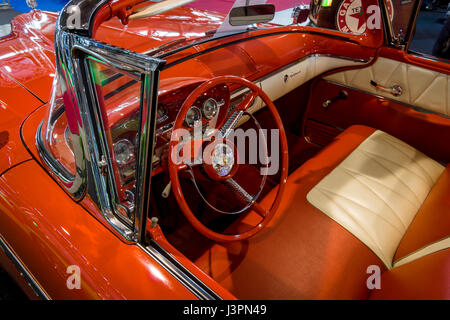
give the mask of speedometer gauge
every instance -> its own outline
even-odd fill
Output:
[[[193,128],[196,122],[201,120],[202,116],[200,109],[194,106],[188,110],[188,111],[185,118],[185,122],[189,127]]]
[[[208,98],[203,104],[203,114],[205,118],[210,119],[211,119],[217,114],[218,110],[218,105],[216,100],[212,98]]]

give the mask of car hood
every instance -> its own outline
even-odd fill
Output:
[[[48,102],[50,97],[53,78],[55,74],[54,33],[58,13],[36,10],[15,17],[12,22],[12,33],[8,36],[0,39],[0,69],[43,102]],[[219,13],[208,12],[192,8],[181,7],[162,14],[147,18],[130,21],[124,28],[118,18],[113,18],[102,25],[95,36],[99,40],[122,48],[140,52],[144,52],[181,38],[191,39],[203,36],[209,31],[219,27],[225,16]]]

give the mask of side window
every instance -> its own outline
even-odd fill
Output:
[[[450,59],[450,12],[449,1],[439,1],[423,0],[417,19],[416,26],[411,43],[410,42],[409,50],[416,53],[428,55],[443,59]]]
[[[136,179],[136,166],[138,146],[138,135],[140,116],[140,103],[141,81],[136,75],[123,73],[115,68],[93,58],[87,58],[87,61],[93,82],[101,118],[99,120],[102,125],[106,143],[105,147],[111,160],[111,168],[112,182],[116,193],[114,201],[119,212],[124,216],[132,220],[134,212],[134,198]]]

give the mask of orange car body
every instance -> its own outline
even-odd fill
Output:
[[[27,282],[36,281],[46,297],[64,299],[196,299],[186,287],[137,245],[125,243],[101,224],[90,211],[94,210],[87,199],[76,202],[55,182],[42,163],[35,145],[36,132],[47,111],[55,69],[54,42],[54,29],[57,13],[34,11],[16,17],[12,23],[12,34],[0,40],[0,89],[2,93],[0,103],[0,235],[4,250],[0,250],[0,264],[13,275],[30,297],[37,297]],[[383,32],[377,29],[363,36],[349,34],[345,38],[337,31],[296,26],[253,31],[199,44],[166,57],[166,67],[160,74],[159,100],[175,92],[182,85],[198,82],[214,76],[233,74],[252,81],[304,57],[314,54],[330,54],[359,59],[369,59],[381,52],[388,55],[400,55],[394,50],[382,49]],[[130,22],[125,32],[120,29],[120,21],[116,18],[104,23],[97,31],[96,38],[114,45],[141,52],[173,39],[170,34],[182,35],[192,32],[204,32],[217,27],[211,14],[209,21],[199,20],[193,9],[179,8],[188,21],[181,24],[167,16],[165,20],[148,22],[144,19]],[[224,299],[235,299],[232,295],[162,239],[161,245],[178,258],[189,271]],[[68,290],[66,284],[69,265],[78,265],[82,271],[82,290]],[[24,279],[8,255],[8,251],[16,256],[32,279]],[[438,70],[444,67],[437,61],[426,65]]]

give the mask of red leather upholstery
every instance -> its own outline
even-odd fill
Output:
[[[433,253],[389,271],[382,274],[381,281],[381,290],[373,290],[370,299],[450,299],[450,249],[446,249],[438,252]]]
[[[398,247],[394,260],[395,261],[425,246],[443,239],[450,236],[450,166],[448,166],[442,174],[419,210]]]
[[[307,202],[306,196],[309,191],[363,141],[375,131],[369,127],[354,126],[338,136],[332,144],[293,173],[288,180],[283,200],[275,218],[262,233],[246,241],[229,244],[216,244],[196,261],[197,265],[228,289],[237,297],[243,299],[366,299],[370,293],[365,283],[368,276],[366,272],[368,265],[379,265],[383,271],[384,266],[377,256],[360,241],[337,223]],[[245,217],[242,222],[254,225],[260,218],[256,214]],[[262,202],[267,206],[273,200],[276,188]]]
[[[372,299],[412,298],[450,298],[450,250],[444,250],[388,271],[378,257],[359,240],[337,223],[310,204],[306,198],[307,193],[368,137],[376,130],[363,126],[352,126],[341,134],[328,146],[289,176],[284,197],[281,205],[274,219],[262,233],[246,241],[227,244],[215,244],[202,256],[195,263],[240,299],[367,299],[370,295]],[[430,193],[401,243],[396,256],[401,257],[449,234],[450,169],[447,168]],[[367,269],[370,265],[378,265],[382,272],[382,290],[371,293],[366,284],[368,276]],[[252,225],[259,222],[259,216],[250,213],[235,226]],[[276,188],[261,202],[268,207],[276,192]]]

